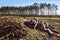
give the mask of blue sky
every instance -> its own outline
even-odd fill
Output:
[[[31,5],[36,2],[39,3],[46,3],[44,2],[48,3],[52,3],[51,4],[53,3],[58,5],[58,14],[60,14],[60,0],[0,0],[0,7],[5,6],[24,6]]]

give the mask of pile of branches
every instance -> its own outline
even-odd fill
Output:
[[[34,29],[42,30],[43,31],[48,33],[50,37],[51,36],[55,36],[59,38],[60,38],[60,35],[58,30],[56,30],[56,28],[49,24],[40,20],[37,18],[33,18],[29,20],[23,20],[24,24],[28,27]]]
[[[28,32],[26,26],[25,26],[20,22],[18,20],[18,22],[10,18],[8,18],[2,17],[4,18],[0,18],[0,40],[15,40],[13,39],[18,40],[19,40],[25,36],[26,36]]]

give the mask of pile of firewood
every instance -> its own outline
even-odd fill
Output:
[[[17,40],[21,40],[19,39],[22,38],[27,35],[28,32],[26,27],[25,29],[26,26],[22,25],[22,23],[20,22],[18,22],[10,18],[0,18],[0,40],[15,40],[13,39]]]

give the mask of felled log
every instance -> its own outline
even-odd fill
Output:
[[[37,26],[39,21],[37,17],[36,22],[34,26],[34,30]]]

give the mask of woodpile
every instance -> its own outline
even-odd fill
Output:
[[[1,20],[0,25],[0,40],[4,40],[2,39],[7,40],[11,40],[15,38],[16,40],[20,40],[20,38],[22,38],[27,35],[28,31],[27,28],[24,28],[27,26],[21,25],[23,23],[17,22],[14,20],[10,18],[11,19],[7,18],[3,17],[5,18],[0,18],[0,22]]]

